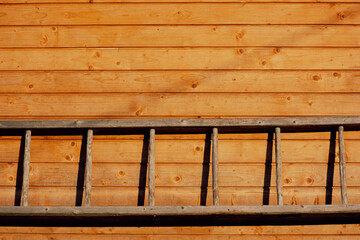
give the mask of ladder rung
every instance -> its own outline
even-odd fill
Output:
[[[148,150],[149,160],[148,180],[149,190],[149,206],[154,206],[155,204],[155,129],[150,129],[149,144]]]
[[[344,133],[344,128],[343,126],[339,126],[338,130],[339,136],[339,164],[340,176],[341,194],[342,204],[346,204],[348,203],[347,198],[347,192],[346,177],[346,173],[345,154]]]
[[[89,129],[87,132],[86,160],[85,177],[85,206],[90,206],[91,204],[91,200],[92,176],[92,155],[93,135],[93,130]]]
[[[31,140],[31,130],[27,130],[25,134],[25,145],[23,163],[23,173],[22,192],[21,196],[22,202],[22,206],[28,206],[28,200],[29,182],[29,178],[30,160]]]
[[[213,128],[212,135],[212,178],[213,198],[213,205],[219,205],[218,183],[218,130],[217,128]]]
[[[275,130],[275,148],[276,168],[276,177],[277,197],[277,204],[279,205],[283,205],[283,193],[282,174],[282,168],[281,149],[281,138],[280,134],[281,132],[280,127],[276,127]]]

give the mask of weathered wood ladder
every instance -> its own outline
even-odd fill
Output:
[[[94,219],[101,219],[102,223],[107,219],[116,219],[117,223],[128,225],[177,224],[176,219],[180,217],[180,224],[195,224],[206,225],[228,220],[249,223],[253,220],[260,224],[266,220],[276,224],[275,218],[280,222],[303,219],[316,216],[317,221],[321,219],[328,221],[334,217],[348,221],[360,222],[360,204],[349,205],[347,199],[345,161],[344,128],[348,130],[360,130],[360,117],[304,117],[302,118],[244,118],[212,119],[147,119],[93,120],[32,120],[28,121],[12,120],[0,121],[0,130],[7,131],[25,131],[25,144],[23,168],[23,180],[21,196],[22,206],[0,206],[0,223],[4,225],[24,223],[29,217],[33,219],[31,224],[35,224],[37,219],[41,226],[44,220],[48,221],[55,220],[55,225],[62,219],[67,223],[72,223],[71,219],[88,223],[89,218],[94,224]],[[30,152],[32,131],[43,130],[49,131],[53,129],[66,129],[71,130],[78,129],[87,131],[87,138],[85,172],[85,207],[28,207]],[[149,134],[148,157],[148,206],[132,207],[91,207],[92,144],[94,131],[107,130],[131,129],[135,131]],[[338,131],[339,151],[339,162],[341,195],[342,205],[322,205],[288,206],[283,205],[282,180],[281,131],[334,131]],[[218,175],[218,131],[226,133],[243,132],[275,132],[276,185],[277,195],[277,205],[271,206],[219,206]],[[155,132],[178,133],[211,132],[212,136],[212,176],[213,206],[155,206]]]

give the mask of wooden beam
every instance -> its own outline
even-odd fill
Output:
[[[213,128],[212,137],[212,176],[213,200],[213,205],[217,206],[218,204],[219,206],[218,181],[218,130],[217,128]]]
[[[22,202],[22,206],[28,206],[28,201],[29,181],[30,161],[31,136],[31,130],[27,130],[25,136],[25,146],[23,162],[23,173],[22,192],[21,196]]]
[[[360,204],[355,204],[351,205],[293,205],[279,206],[275,205],[269,206],[161,206],[153,207],[149,206],[141,207],[132,206],[120,207],[93,207],[89,208],[79,207],[21,207],[0,207],[0,216],[25,216],[29,217],[44,216],[50,216],[93,217],[98,217],[111,216],[115,217],[126,216],[199,216],[222,215],[239,215],[248,216],[252,215],[269,216],[297,215],[302,214],[360,214]]]
[[[86,159],[85,178],[85,206],[90,206],[91,204],[91,198],[92,178],[92,155],[93,135],[93,130],[89,129],[87,133],[87,138],[86,155]]]
[[[277,197],[277,204],[279,205],[283,205],[283,195],[282,172],[282,168],[281,149],[281,138],[280,134],[281,132],[280,127],[276,127],[275,130],[275,148],[276,168],[276,177]]]
[[[355,116],[345,117],[340,116],[338,117],[278,117],[256,118],[235,118],[213,119],[165,119],[113,119],[91,120],[0,120],[0,129],[67,129],[78,128],[82,129],[121,128],[168,128],[175,127],[180,128],[203,127],[209,128],[216,127],[238,127],[243,129],[250,128],[262,129],[272,127],[312,127],[316,129],[318,127],[325,127],[350,126],[360,127],[360,116]]]
[[[344,134],[344,128],[343,126],[339,126],[338,130],[339,136],[339,162],[340,176],[341,194],[342,204],[348,204],[347,195],[346,173],[345,154]]]
[[[148,182],[149,190],[149,206],[154,206],[155,204],[155,129],[150,129],[149,146],[148,152],[149,158]]]

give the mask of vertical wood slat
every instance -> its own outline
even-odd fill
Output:
[[[282,168],[281,149],[281,138],[280,134],[281,132],[280,127],[276,127],[275,130],[275,148],[276,168],[276,177],[277,197],[277,204],[279,205],[283,205],[283,195],[282,172]]]
[[[155,129],[150,129],[149,145],[148,149],[149,161],[148,178],[149,192],[149,196],[148,200],[149,202],[149,206],[154,206],[155,204]]]
[[[343,126],[339,126],[338,130],[339,138],[339,164],[340,176],[341,194],[342,204],[346,204],[348,203],[347,196],[346,174],[345,154],[344,134],[344,128]]]
[[[213,205],[219,205],[218,186],[218,130],[217,128],[213,128],[212,135],[212,179],[213,201]]]
[[[89,129],[87,132],[87,140],[86,153],[86,157],[85,180],[85,206],[90,206],[91,204],[91,195],[92,181],[91,183],[92,175],[92,155],[93,135],[93,130]]]
[[[23,163],[23,174],[22,191],[21,196],[22,202],[22,206],[28,206],[28,201],[29,181],[30,161],[31,140],[31,130],[27,130],[25,136],[25,145]]]

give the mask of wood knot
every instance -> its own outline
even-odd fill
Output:
[[[29,89],[31,89],[35,86],[33,84],[29,84],[28,88],[29,86]]]
[[[262,64],[263,66],[267,64],[267,62],[266,61],[262,61]]]
[[[201,149],[198,145],[195,149],[196,151],[200,151]]]
[[[181,176],[175,176],[175,178],[174,178],[176,182],[182,181],[181,180]]]
[[[53,31],[57,31],[57,26],[56,28],[55,26],[51,28]]]
[[[95,57],[99,58],[101,56],[100,52],[96,52],[95,55]]]
[[[71,142],[71,146],[75,146],[75,142]]]
[[[291,99],[291,97],[289,96],[286,98],[289,102]]]
[[[94,70],[94,67],[91,65],[89,65],[88,70]]]
[[[71,160],[71,157],[68,155],[66,155],[65,158],[68,162],[69,161]]]
[[[311,185],[312,185],[314,181],[311,177],[307,177],[309,178],[306,178],[306,182]]]
[[[125,172],[123,171],[119,171],[119,175],[121,176],[125,176]]]
[[[13,181],[14,179],[14,177],[12,176],[10,176],[8,177],[9,181]]]
[[[291,179],[287,178],[285,178],[284,181],[286,184],[290,184],[291,183]]]
[[[336,72],[334,72],[333,75],[335,77],[341,77],[341,74]]]
[[[194,82],[191,86],[192,88],[196,88],[199,84],[197,81],[195,84]]]
[[[338,12],[337,15],[340,20],[344,20],[346,17],[346,15],[342,12]]]
[[[116,65],[120,65],[120,61],[118,61],[117,60]]]
[[[280,48],[275,48],[274,51],[275,54],[280,53],[281,49],[280,51]]]
[[[314,81],[316,81],[320,80],[320,76],[316,75],[314,75],[313,78]]]

